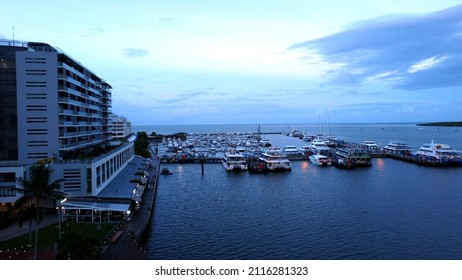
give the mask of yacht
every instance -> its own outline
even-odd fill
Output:
[[[306,142],[310,142],[316,138],[316,136],[311,134],[304,134],[304,135],[302,139],[302,140]]]
[[[375,141],[370,140],[367,140],[363,141],[362,145],[369,149],[371,149],[376,150],[380,148],[375,142]]]
[[[462,153],[451,148],[448,144],[436,143],[432,142],[428,144],[423,144],[415,154],[416,158],[422,158],[444,165],[460,165],[462,162]]]
[[[287,155],[290,155],[299,154],[299,151],[296,146],[292,145],[288,145],[283,148],[283,153]]]
[[[410,154],[412,151],[412,149],[409,144],[406,143],[398,140],[393,140],[387,145],[383,148],[383,152],[389,155],[395,156],[399,155],[403,155]]]
[[[318,154],[327,155],[330,150],[330,149],[324,141],[312,141],[310,145],[311,150],[313,154]]]
[[[291,169],[291,165],[286,155],[283,154],[280,148],[276,147],[272,147],[260,155],[259,159],[266,163],[266,169],[269,171],[290,171]]]
[[[303,154],[311,153],[311,149],[309,145],[305,145],[301,147],[300,146],[299,151]]]
[[[223,156],[222,159],[222,163],[226,170],[230,171],[239,170],[244,170],[244,171],[248,169],[246,158],[242,154],[230,152],[226,152]]]
[[[318,154],[314,154],[310,156],[309,157],[310,161],[315,164],[321,166],[328,166],[332,165],[332,160],[328,157],[324,155]]]
[[[259,141],[259,145],[265,147],[271,147],[272,145],[271,141],[267,139],[262,139]]]

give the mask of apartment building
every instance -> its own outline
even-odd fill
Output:
[[[134,157],[133,143],[126,143],[116,148],[108,148],[106,144],[111,138],[111,131],[109,125],[112,94],[110,84],[63,51],[46,43],[0,40],[0,101],[1,105],[0,114],[0,206],[10,205],[22,195],[13,190],[18,187],[16,177],[27,177],[28,166],[44,158],[53,159],[53,179],[64,179],[61,189],[71,197],[97,196],[111,181]],[[95,151],[99,151],[98,155],[94,157]]]
[[[131,123],[126,117],[111,113],[110,115],[109,122],[109,126],[112,139],[125,139],[130,135],[132,134]]]

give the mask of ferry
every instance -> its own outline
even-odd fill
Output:
[[[304,154],[311,153],[311,149],[309,145],[305,145],[299,148],[300,153]]]
[[[339,165],[343,163],[353,165],[350,167],[363,166],[372,166],[371,158],[369,153],[366,150],[354,148],[346,149],[348,148],[340,148],[336,150],[335,155],[336,160],[335,162]]]
[[[331,166],[332,164],[332,160],[328,157],[324,155],[319,154],[315,154],[310,156],[309,157],[310,161],[315,164],[321,166]]]
[[[462,165],[462,153],[452,148],[448,144],[436,143],[432,142],[428,144],[423,144],[419,149],[414,155],[418,161],[424,161],[428,163],[434,163],[440,165]]]
[[[243,154],[228,152],[223,155],[222,159],[222,163],[226,170],[229,171],[233,171],[240,170],[244,171],[248,169],[248,167],[246,159]]]
[[[283,153],[287,155],[299,154],[300,153],[296,146],[292,145],[288,145],[283,148]]]
[[[371,149],[375,150],[380,148],[376,143],[375,141],[370,140],[366,140],[364,141],[363,141],[362,145],[367,148],[370,149]]]
[[[266,168],[269,171],[291,171],[291,165],[286,155],[283,154],[280,148],[276,147],[272,147],[258,157],[261,161],[265,162]]]
[[[310,147],[313,154],[319,154],[326,155],[329,153],[330,149],[325,142],[321,141],[312,141]]]
[[[412,149],[409,144],[406,143],[398,140],[394,140],[384,147],[383,148],[383,152],[386,154],[393,156],[405,155],[409,155],[412,153]]]

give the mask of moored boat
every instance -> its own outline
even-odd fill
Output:
[[[330,149],[325,142],[321,141],[318,141],[314,140],[313,142],[312,140],[310,147],[313,154],[319,154],[326,155],[329,153]]]
[[[300,154],[300,153],[296,146],[292,145],[288,145],[283,148],[283,153],[287,155],[289,155]]]
[[[332,160],[328,157],[324,155],[318,154],[314,154],[310,156],[309,157],[310,161],[315,164],[321,166],[328,166],[332,165]]]
[[[452,148],[448,144],[436,143],[432,142],[428,144],[423,144],[415,154],[414,153],[415,158],[418,162],[431,164],[434,165],[462,165],[462,153]]]
[[[380,149],[380,148],[376,143],[375,141],[369,140],[364,140],[362,144],[365,148],[375,150]]]
[[[222,159],[222,163],[226,170],[229,171],[233,171],[240,170],[244,171],[248,169],[246,158],[242,154],[230,152],[228,152],[223,155]]]
[[[291,165],[289,160],[286,155],[282,153],[281,149],[277,147],[271,147],[265,152],[260,155],[259,158],[261,161],[265,162],[266,168],[270,171],[291,171]]]
[[[398,140],[393,140],[387,145],[382,148],[383,152],[388,155],[395,156],[404,155],[408,155],[412,153],[412,149],[408,143]]]
[[[367,167],[372,165],[370,154],[366,150],[355,148],[338,148],[335,153],[334,165],[342,167],[350,167],[365,166]]]

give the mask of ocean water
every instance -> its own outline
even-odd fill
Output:
[[[307,161],[292,161],[292,172],[282,173],[254,174],[246,172],[228,172],[219,164],[205,164],[203,176],[200,164],[165,164],[174,174],[160,177],[152,222],[143,243],[151,259],[311,259],[315,260],[342,259],[462,259],[462,168],[435,168],[420,166],[391,159],[373,159],[373,167],[350,170],[343,170],[332,167],[318,167]],[[351,141],[373,140],[384,145],[393,140],[407,141],[416,150],[421,144],[435,140],[462,150],[462,134],[453,128],[417,127],[413,124],[356,124],[352,125],[331,125],[330,134]],[[219,132],[256,131],[256,126],[190,126],[179,130],[187,132]],[[289,131],[294,128],[304,131],[317,133],[317,125],[275,125],[261,127],[261,131]],[[282,135],[267,135],[274,145],[284,146],[290,144],[301,146],[305,143],[298,139]],[[155,132],[170,133],[181,127],[162,127],[163,132],[152,126]]]

